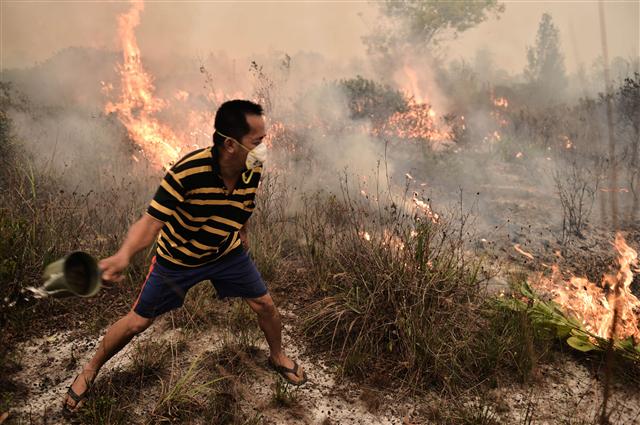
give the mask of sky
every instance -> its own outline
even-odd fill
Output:
[[[203,56],[211,52],[226,51],[230,56],[244,57],[276,50],[285,52],[316,51],[331,59],[346,61],[355,56],[364,57],[365,51],[361,39],[377,22],[377,8],[374,2],[334,1],[266,1],[256,2],[184,1],[147,1],[137,33],[143,56],[164,59],[176,53],[189,57]],[[116,16],[129,8],[127,2],[1,0],[0,37],[0,69],[31,66],[50,57],[61,49],[71,46],[84,46],[117,50]],[[542,13],[550,13],[559,29],[568,69],[573,71],[580,62],[590,64],[602,52],[597,2],[591,1],[505,1],[506,10],[499,20],[492,19],[464,33],[456,40],[451,41],[447,49],[449,59],[472,58],[478,49],[487,48],[492,52],[497,65],[512,73],[520,72],[524,66],[526,46],[534,43],[536,30]],[[617,2],[605,1],[609,56],[638,57],[640,38],[640,1]]]

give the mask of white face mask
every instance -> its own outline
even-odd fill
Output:
[[[263,142],[251,150],[247,148],[235,139],[231,137],[225,135],[217,131],[220,135],[235,142],[244,149],[248,151],[247,157],[245,163],[246,168],[250,170],[254,168],[258,167],[262,165],[266,162],[268,154],[267,147]]]
[[[259,145],[248,151],[247,157],[245,163],[247,169],[252,169],[262,165],[266,162],[268,154],[267,147],[264,143],[259,144]],[[246,149],[242,144],[241,146]]]

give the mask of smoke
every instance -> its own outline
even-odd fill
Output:
[[[218,49],[212,52],[200,42],[219,14],[204,14],[202,8],[180,13],[166,5],[152,4],[142,13],[139,38],[144,68],[153,77],[154,95],[169,105],[157,113],[158,120],[169,125],[185,144],[181,155],[191,149],[210,145],[214,110],[227,98],[254,98],[266,105],[272,134],[274,161],[267,165],[274,171],[285,171],[294,175],[302,191],[337,190],[344,172],[372,184],[378,184],[384,173],[397,188],[409,184],[437,206],[457,202],[461,189],[488,229],[506,225],[512,215],[541,215],[559,224],[558,211],[542,203],[556,197],[551,171],[562,166],[549,151],[533,148],[542,144],[536,134],[525,135],[538,121],[561,117],[561,110],[539,115],[525,109],[523,117],[510,116],[506,125],[502,123],[507,113],[493,102],[502,95],[515,105],[527,106],[521,75],[525,56],[525,43],[520,43],[516,55],[523,64],[504,70],[504,60],[493,47],[474,51],[473,61],[462,57],[461,41],[452,41],[449,59],[462,58],[454,63],[405,51],[395,53],[384,67],[362,54],[363,48],[346,47],[348,54],[330,55],[310,48],[327,49],[327,34],[315,34],[307,49],[288,51],[268,47],[255,54],[249,54],[241,33],[228,31],[210,43]],[[148,170],[143,151],[131,142],[117,116],[103,113],[106,102],[115,100],[122,89],[116,65],[121,59],[113,44],[108,48],[67,48],[31,68],[4,70],[2,80],[11,82],[30,99],[30,110],[13,112],[15,131],[43,165],[61,172],[69,186],[90,190],[97,182],[107,184],[104,175],[122,179]],[[441,154],[432,152],[427,144],[386,135],[373,136],[378,123],[371,117],[354,118],[347,94],[337,82],[358,76],[385,83],[434,108],[434,121],[456,144]],[[199,11],[194,31],[188,36],[163,26],[180,27],[195,11]],[[554,121],[550,125],[554,133],[544,142],[550,146],[562,143],[563,127]],[[633,63],[619,59],[616,68],[620,77],[633,68]],[[360,23],[349,30],[357,38],[367,30]],[[538,16],[533,27],[527,29],[527,44],[534,40]],[[597,70],[586,74],[587,86],[595,85]],[[106,23],[98,20],[97,25],[109,25],[115,34],[115,15]],[[273,37],[283,29],[271,28],[265,31]],[[475,34],[488,26],[500,28],[496,22],[487,22]],[[508,134],[521,134],[522,140],[510,140]],[[175,40],[166,37],[166,33],[177,33]],[[182,49],[172,44],[178,41],[185,44]],[[175,19],[166,20],[169,13],[176,13]]]

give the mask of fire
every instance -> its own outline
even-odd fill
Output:
[[[496,97],[491,93],[491,100],[494,107],[490,114],[500,128],[505,128],[508,124],[508,120],[506,119],[504,114],[508,107],[509,103],[508,99],[504,97]],[[498,136],[497,140],[500,140]]]
[[[140,22],[140,14],[144,8],[143,0],[133,0],[129,11],[118,16],[118,32],[123,52],[123,63],[118,68],[121,81],[121,92],[119,98],[116,102],[108,102],[105,108],[105,113],[115,113],[128,131],[130,137],[139,147],[144,155],[150,162],[159,167],[165,167],[179,157],[183,144],[169,127],[159,121],[155,115],[167,107],[167,102],[154,96],[153,78],[145,71],[141,61],[141,54],[137,42],[134,31]],[[103,85],[105,93],[110,93],[110,85]]]
[[[600,285],[590,282],[587,278],[573,276],[568,280],[564,279],[560,270],[557,266],[553,266],[551,277],[541,277],[535,285],[553,295],[553,301],[559,304],[564,311],[580,320],[586,330],[602,338],[611,338],[614,310],[617,306],[618,317],[616,329],[613,334],[615,338],[622,339],[632,337],[636,343],[640,342],[640,331],[638,327],[638,320],[640,313],[640,300],[631,292],[630,287],[633,280],[633,271],[638,272],[638,253],[628,246],[622,234],[617,233],[614,242],[614,246],[618,253],[617,262],[619,266],[617,271],[605,274]]]
[[[272,148],[275,140],[279,140],[282,144],[282,140],[286,140],[286,129],[284,123],[280,121],[275,121],[270,123],[269,130],[266,137],[265,136],[264,142],[268,148]],[[289,152],[295,151],[295,143],[289,143],[285,146],[282,146]]]
[[[490,143],[495,143],[500,141],[502,137],[499,131],[496,130],[484,137],[482,141]]]
[[[406,63],[402,69],[402,75],[398,81],[402,91],[405,93],[408,103],[406,111],[393,114],[386,122],[376,125],[370,130],[374,136],[404,139],[423,142],[428,141],[434,149],[443,149],[452,143],[453,133],[449,127],[439,123],[436,118],[439,114],[429,103],[420,88],[418,72]]]
[[[508,101],[507,99],[503,97],[498,97],[500,98],[493,98],[493,102],[494,106],[499,107],[505,108],[505,110],[508,106]]]
[[[436,113],[429,104],[419,103],[414,99],[410,99],[407,110],[403,112],[396,112],[384,123],[376,128],[372,129],[372,133],[377,136],[384,136],[419,141],[428,141],[434,144],[434,149],[451,142],[453,136],[450,129],[441,129],[435,119]]]
[[[419,210],[423,212],[427,218],[428,218],[434,223],[438,223],[440,219],[440,216],[432,210],[430,205],[423,201],[418,198],[418,193],[414,192],[412,199],[413,202]]]
[[[381,234],[376,232],[376,241],[380,243],[381,246],[396,253],[405,250],[405,244],[399,236],[395,235],[387,229],[383,229]],[[372,242],[372,237],[370,233],[366,231],[359,231],[358,234],[360,238],[368,242]]]
[[[384,229],[382,237],[382,246],[387,248],[396,253],[404,250],[405,244],[400,238],[387,229]]]

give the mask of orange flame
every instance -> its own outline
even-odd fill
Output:
[[[431,205],[418,198],[418,193],[414,192],[412,199],[412,201],[421,212],[434,223],[438,223],[440,219],[440,216],[432,210]]]
[[[509,103],[508,99],[504,97],[500,97],[496,98],[492,92],[491,96],[491,100],[494,107],[490,114],[499,128],[507,127],[508,122],[504,113],[507,110]],[[493,138],[493,141],[500,141],[500,136],[498,131],[494,131],[492,138]]]
[[[176,136],[170,128],[158,121],[154,115],[166,107],[168,102],[153,96],[154,88],[152,77],[144,70],[141,60],[141,56],[134,31],[140,22],[140,14],[144,8],[143,0],[131,0],[132,5],[129,11],[118,16],[118,31],[123,51],[123,63],[118,68],[122,86],[120,96],[117,102],[108,102],[105,108],[105,113],[115,113],[128,131],[130,137],[140,148],[143,154],[150,162],[159,167],[165,167],[178,158],[183,144]]]
[[[402,69],[403,76],[399,82],[402,90],[408,99],[407,111],[394,113],[386,122],[375,125],[371,132],[374,136],[378,136],[413,140],[414,141],[428,141],[435,150],[442,149],[453,143],[453,133],[447,126],[439,124],[436,119],[438,114],[429,103],[420,88],[418,72],[406,63]]]
[[[494,106],[499,107],[505,108],[505,110],[508,106],[508,99],[507,99],[504,97],[500,97],[498,98],[493,98],[493,102]]]
[[[617,305],[618,315],[617,325],[613,334],[616,338],[623,339],[632,337],[636,343],[640,341],[640,331],[638,327],[638,320],[640,312],[640,300],[631,292],[630,287],[633,280],[632,267],[638,268],[638,257],[637,252],[628,246],[622,234],[616,233],[614,245],[619,255],[617,262],[619,266],[617,271],[605,274],[600,285],[590,282],[587,278],[573,276],[568,281],[564,279],[558,267],[554,265],[551,277],[541,277],[536,286],[553,295],[553,301],[559,304],[566,312],[580,320],[586,330],[604,338],[610,338],[614,311]]]
[[[419,141],[430,141],[435,149],[452,142],[453,135],[449,129],[440,129],[435,119],[436,113],[428,104],[417,103],[414,99],[410,99],[407,110],[403,112],[396,112],[382,125],[372,129],[372,133],[377,136],[395,137],[405,139]]]

